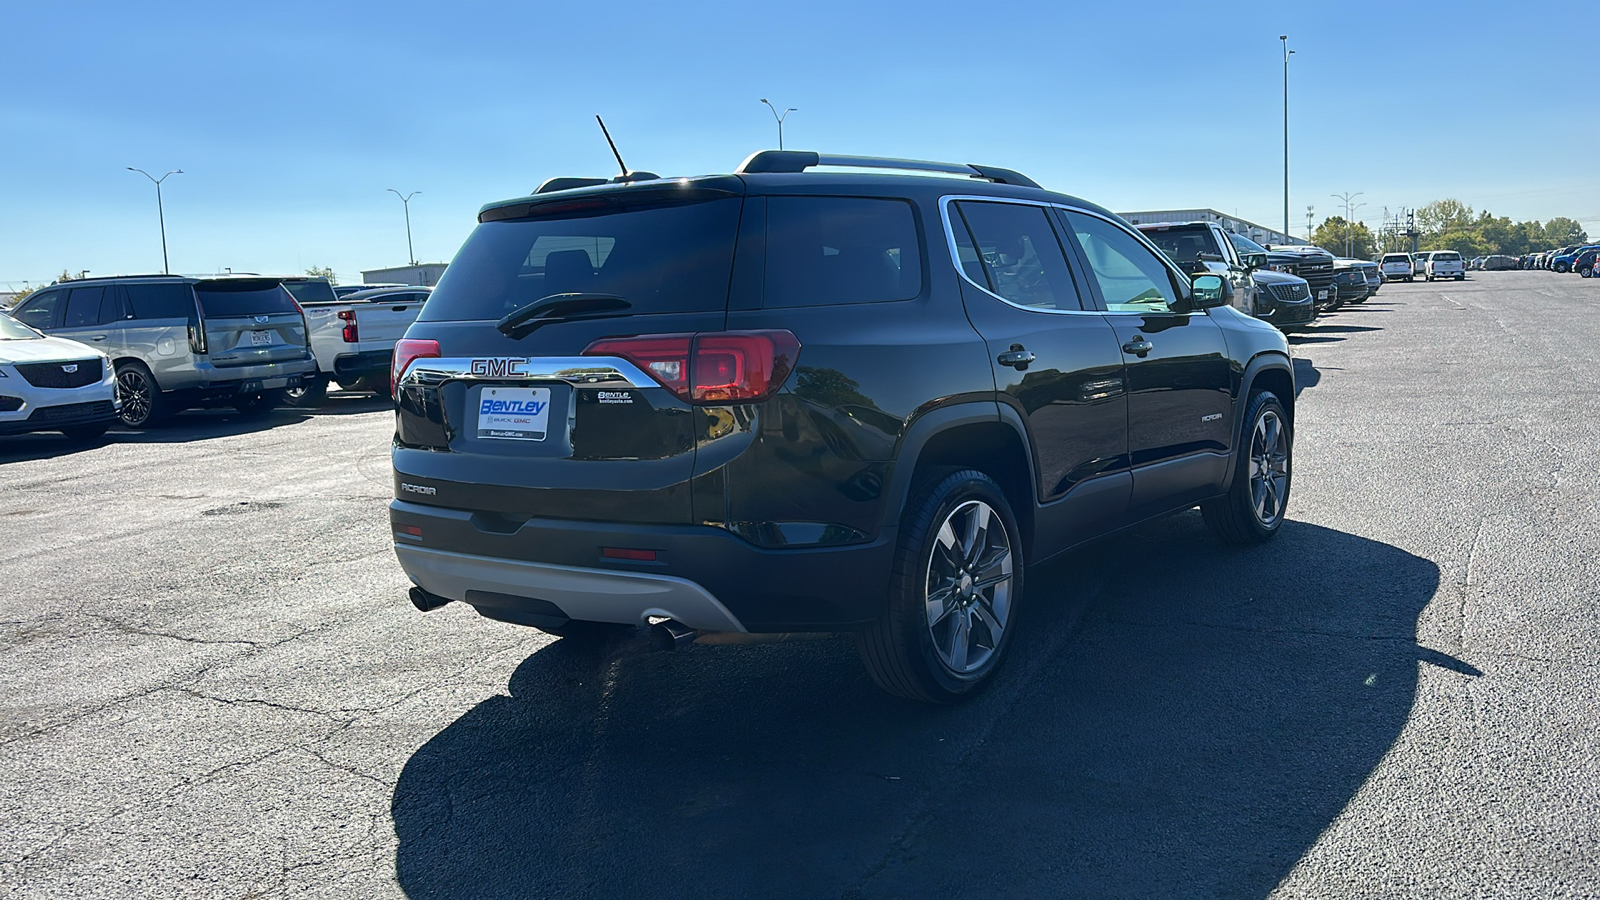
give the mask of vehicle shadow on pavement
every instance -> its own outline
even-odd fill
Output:
[[[1305,357],[1295,357],[1292,361],[1295,390],[1295,395],[1297,399],[1304,390],[1315,387],[1320,383],[1321,373],[1314,365],[1312,361]]]
[[[1379,326],[1335,325],[1317,325],[1315,334],[1334,334],[1368,332],[1385,330]]]
[[[1288,336],[1288,342],[1293,346],[1307,344],[1330,343],[1346,340],[1346,337],[1333,335],[1323,336],[1313,333],[1297,333]]]
[[[411,897],[538,897],[1261,896],[1273,889],[1344,808],[1407,724],[1421,660],[1471,677],[1476,669],[1415,643],[1416,618],[1440,583],[1436,565],[1387,544],[1290,521],[1270,546],[1235,550],[1216,545],[1192,512],[1143,527],[1033,573],[1029,611],[999,683],[971,703],[945,708],[898,702],[873,688],[844,639],[739,647],[694,647],[676,654],[641,650],[639,641],[586,650],[559,640],[530,656],[511,676],[508,695],[487,698],[421,747],[405,765],[392,797],[399,883]]]

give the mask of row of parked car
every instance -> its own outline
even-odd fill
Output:
[[[1526,255],[1520,258],[1519,265],[1512,268],[1549,270],[1561,273],[1576,273],[1585,278],[1595,277],[1597,267],[1597,256],[1600,256],[1600,243],[1585,243],[1547,251],[1543,253]]]
[[[33,292],[0,320],[0,434],[58,430],[80,440],[99,436],[115,421],[132,428],[156,427],[184,408],[229,407],[254,416],[285,404],[312,406],[322,403],[331,382],[349,390],[388,394],[390,362],[395,344],[416,317],[431,288],[395,285],[336,290],[326,278],[242,276],[157,276],[99,277],[56,284]]]

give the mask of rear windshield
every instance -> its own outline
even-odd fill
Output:
[[[1242,235],[1230,233],[1229,238],[1234,245],[1237,251],[1242,254],[1249,253],[1264,253],[1268,252],[1265,247]]]
[[[527,304],[554,294],[585,292],[611,293],[629,301],[631,314],[725,310],[742,202],[741,198],[726,198],[685,204],[627,207],[590,215],[483,222],[477,227],[449,266],[423,308],[420,319],[430,321],[498,319]]]
[[[1200,253],[1220,254],[1220,250],[1209,228],[1141,229],[1145,235],[1174,261],[1181,264],[1194,262]]]
[[[325,281],[287,281],[282,284],[300,304],[312,303],[336,302],[338,298],[331,284]]]
[[[1457,252],[1434,252],[1433,259],[1437,261],[1459,261],[1461,258]]]
[[[298,312],[290,295],[279,282],[241,281],[237,282],[200,282],[194,287],[203,315],[220,318]]]

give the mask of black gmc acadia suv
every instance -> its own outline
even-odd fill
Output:
[[[567,636],[655,622],[680,638],[701,633],[855,632],[863,661],[880,687],[907,698],[948,702],[970,694],[994,674],[1022,612],[1031,567],[1114,530],[1199,504],[1209,526],[1230,543],[1268,540],[1282,524],[1290,486],[1294,387],[1285,337],[1228,305],[1230,289],[1217,275],[1184,276],[1136,230],[1099,206],[1047,190],[1009,169],[765,150],[729,176],[552,180],[529,196],[489,205],[395,354],[394,541],[419,609],[462,600],[486,616]],[[817,166],[881,169],[884,174],[807,171]]]

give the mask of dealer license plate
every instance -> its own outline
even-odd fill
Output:
[[[252,345],[269,345],[273,343],[272,334],[268,332],[258,331],[253,331],[251,334],[251,341]]]
[[[548,388],[485,387],[480,391],[477,433],[478,439],[541,441],[545,439],[548,427],[551,392]]]
[[[1322,290],[1317,293],[1317,300],[1326,300],[1328,295],[1328,290]]]

